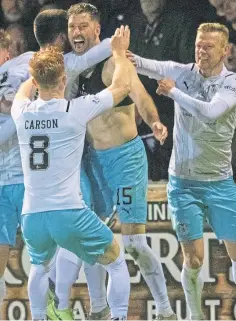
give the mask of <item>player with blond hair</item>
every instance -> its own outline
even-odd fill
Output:
[[[22,214],[22,231],[31,260],[31,267],[28,284],[28,289],[32,316],[33,320],[43,320],[46,315],[46,300],[48,285],[47,273],[58,245],[71,251],[90,264],[101,263],[109,273],[108,294],[108,300],[113,319],[125,319],[127,315],[130,288],[129,275],[123,254],[111,231],[84,203],[80,195],[80,185],[78,181],[81,160],[87,123],[117,104],[130,92],[131,84],[131,78],[135,73],[135,69],[125,56],[126,45],[129,41],[129,29],[122,26],[114,35],[112,41],[112,47],[115,64],[115,70],[111,86],[95,95],[90,95],[68,101],[64,99],[66,80],[63,55],[54,49],[49,48],[35,54],[30,62],[30,72],[32,77],[21,86],[15,97],[12,109],[12,116],[16,124],[23,167],[25,191]],[[39,89],[39,98],[31,103],[29,99],[33,83]]]
[[[170,61],[164,62],[146,59],[131,54],[131,59],[136,64],[138,72],[158,80],[158,85],[157,93],[165,95],[175,100],[175,111],[174,144],[169,168],[168,201],[171,208],[173,222],[180,242],[184,258],[181,280],[190,314],[191,320],[200,320],[205,318],[202,310],[201,298],[203,286],[203,279],[201,274],[204,257],[203,227],[206,218],[218,238],[224,241],[228,254],[232,261],[232,269],[234,282],[236,282],[236,189],[232,176],[231,155],[231,145],[236,123],[236,77],[235,73],[228,71],[224,65],[224,61],[229,49],[229,31],[227,27],[218,23],[205,23],[200,25],[197,31],[195,46],[195,63],[185,65]]]

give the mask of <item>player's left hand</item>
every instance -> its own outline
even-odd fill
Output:
[[[157,121],[153,123],[152,126],[153,133],[155,138],[160,141],[160,144],[163,145],[168,135],[168,131],[166,126],[164,126],[161,122]]]
[[[158,85],[159,85],[156,92],[159,96],[160,95],[168,96],[169,93],[172,88],[175,87],[175,82],[173,80],[169,79],[163,79],[159,81],[158,80]]]
[[[124,57],[126,56],[126,52],[129,46],[130,42],[130,30],[128,26],[127,25],[125,26],[121,25],[121,27],[116,29],[116,30],[114,34],[111,38],[111,44],[113,55],[124,56]]]

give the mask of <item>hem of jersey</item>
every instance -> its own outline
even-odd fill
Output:
[[[178,237],[178,234],[177,237],[179,242],[185,242],[197,240],[203,238],[203,232],[202,234],[198,234],[198,235],[191,236],[184,238]]]
[[[217,177],[215,177],[204,179],[197,176],[181,175],[179,175],[174,172],[170,170],[168,171],[169,175],[169,176],[173,176],[177,178],[196,181],[202,182],[217,181],[221,181],[226,180],[234,175],[232,174],[234,173],[229,173],[228,175]]]
[[[73,205],[69,207],[68,206],[64,207],[55,208],[54,206],[54,208],[50,208],[50,207],[46,209],[45,208],[41,209],[43,208],[38,208],[37,211],[35,209],[31,211],[26,211],[22,210],[22,214],[20,215],[26,215],[38,213],[54,211],[69,210],[83,209],[87,208],[87,207],[80,204],[81,205],[75,204],[77,205]]]

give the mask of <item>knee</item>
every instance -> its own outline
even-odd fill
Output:
[[[126,244],[125,247],[125,251],[126,249],[127,253],[129,253],[135,261],[137,260],[139,255],[140,249],[138,249],[138,248],[135,244],[131,243],[130,244]]]
[[[132,257],[135,261],[137,261],[139,257],[143,257],[147,251],[147,248],[148,246],[146,242],[146,235],[145,238],[143,238],[139,239],[135,237],[125,236],[127,235],[123,236],[123,241],[125,249]]]
[[[185,256],[184,261],[184,262],[186,266],[192,269],[196,269],[200,268],[203,264],[203,258],[204,260],[203,256],[194,254],[190,255]]]
[[[115,239],[114,238],[111,244],[106,250],[102,256],[101,254],[98,258],[97,262],[103,265],[106,265],[111,263],[115,261],[119,257],[120,253],[120,249],[119,245]]]

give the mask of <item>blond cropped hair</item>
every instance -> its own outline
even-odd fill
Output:
[[[202,32],[217,32],[222,34],[225,44],[228,44],[229,40],[229,30],[225,25],[218,23],[201,23],[197,30],[197,33]]]
[[[65,75],[64,61],[64,57],[62,53],[55,47],[48,47],[45,49],[39,51],[35,53],[30,61],[29,66],[30,73],[39,85],[42,88],[46,89],[55,88],[59,82],[61,77]]]

